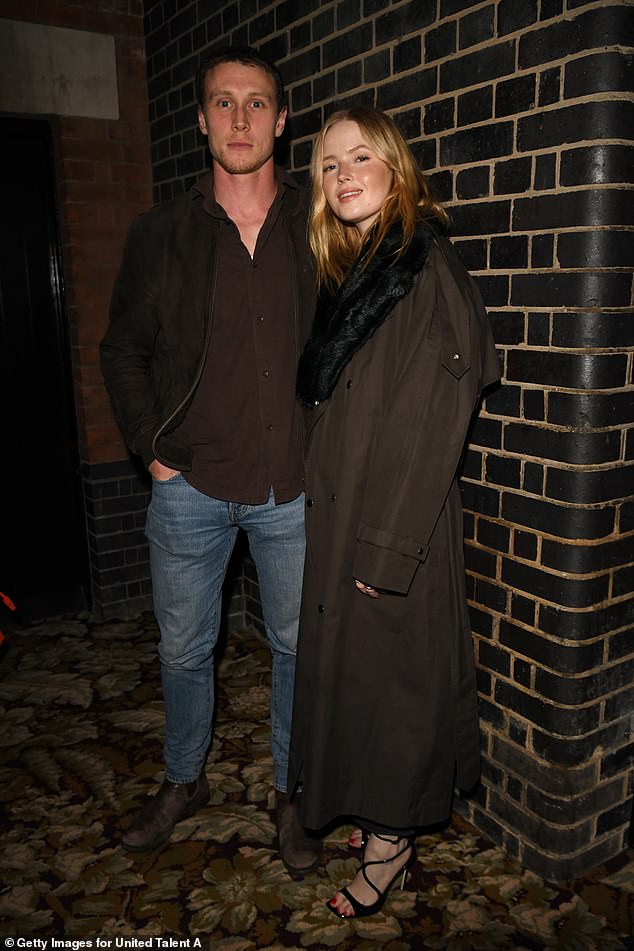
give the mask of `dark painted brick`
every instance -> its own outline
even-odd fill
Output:
[[[493,671],[508,676],[510,673],[511,662],[509,653],[492,644],[490,644],[485,641],[480,641],[478,653],[478,662],[488,670]]]
[[[296,54],[279,65],[280,70],[284,78],[285,83],[289,84],[305,78],[310,77],[319,72],[321,67],[319,49],[315,48]]]
[[[523,397],[523,415],[528,420],[533,420],[537,421],[545,419],[545,404],[544,395],[541,390],[525,390]]]
[[[469,608],[469,613],[471,625],[471,630],[475,633],[488,638],[492,637],[493,620],[492,616],[486,612],[482,611],[471,605]]]
[[[482,778],[489,783],[489,785],[497,786],[501,787],[504,780],[504,775],[503,771],[492,764],[486,759],[483,759],[482,764]]]
[[[433,191],[439,200],[444,203],[452,201],[454,197],[453,180],[453,173],[449,170],[443,170],[428,176],[428,180],[432,187]]]
[[[376,83],[384,79],[390,75],[390,56],[388,50],[382,50],[374,54],[366,57],[363,61],[363,68],[364,84]]]
[[[536,190],[542,190],[555,188],[556,182],[556,155],[552,153],[539,155],[535,157],[535,165],[534,186]]]
[[[497,705],[492,703],[481,697],[478,704],[480,716],[483,721],[498,731],[503,732],[505,724],[505,718],[503,710]]]
[[[489,196],[490,186],[490,170],[489,166],[477,166],[472,168],[464,169],[458,172],[456,176],[456,194],[459,199],[471,199]]]
[[[541,107],[554,104],[559,101],[560,97],[561,81],[561,67],[555,67],[543,71],[540,76],[538,99],[538,105]]]
[[[594,267],[601,268],[630,267],[634,261],[634,231],[614,231],[595,230],[562,234],[558,237],[557,258],[561,267]]]
[[[506,788],[509,797],[519,803],[523,802],[524,785],[518,780],[511,777],[507,777]]]
[[[508,41],[459,57],[457,55],[440,66],[440,90],[444,92],[464,88],[465,77],[469,77],[470,84],[475,85],[507,75],[511,75],[515,69],[515,41]]]
[[[481,578],[477,578],[475,582],[475,589],[474,600],[478,603],[492,610],[502,614],[506,613],[507,607],[507,594],[505,590],[500,587],[498,583],[485,581]]]
[[[599,706],[568,709],[564,707],[557,707],[508,683],[498,680],[494,692],[495,702],[504,708],[512,710],[542,729],[549,730],[566,737],[572,737],[588,733],[597,727],[599,722]]]
[[[511,597],[511,616],[514,621],[520,621],[533,627],[535,623],[535,602],[533,598],[526,598],[519,594],[513,594]],[[531,665],[516,660],[515,663],[513,679],[526,687],[530,687],[531,683]]]
[[[345,0],[337,5],[336,10],[336,16],[337,30],[341,30],[352,25],[360,20],[361,16],[360,4],[359,0]]]
[[[606,699],[605,704],[605,712],[604,716],[606,721],[617,721],[621,719],[625,721],[626,727],[630,724],[631,717],[627,715],[634,707],[634,686],[632,686],[632,670],[634,663],[629,661],[616,668],[625,667],[625,684],[629,689],[622,690]],[[626,735],[628,740],[631,736],[629,730]]]
[[[359,86],[362,84],[362,64],[358,61],[354,61],[337,70],[337,90],[339,95]]]
[[[611,51],[605,51],[576,59],[567,63],[565,67],[564,98],[575,98],[591,95],[598,92],[606,92],[617,91],[630,92],[632,87],[632,56],[621,52]]]
[[[491,239],[490,267],[495,269],[518,268],[526,268],[528,264],[528,236],[505,236],[503,237],[495,237]]]
[[[463,480],[460,484],[461,493],[464,507],[468,510],[492,517],[498,517],[500,500],[498,491],[484,485]]]
[[[363,13],[365,17],[379,12],[390,5],[391,0],[363,0]]]
[[[575,797],[553,797],[545,794],[530,783],[527,786],[527,807],[547,821],[559,824],[566,824],[592,816],[618,802],[623,798],[624,792],[622,778],[618,780],[602,784],[589,792]]]
[[[493,737],[492,756],[493,761],[523,779],[530,777],[532,783],[545,793],[568,797],[582,794],[596,788],[596,763],[584,764],[578,768],[563,770],[557,765],[546,762],[539,762],[527,751],[502,736]]]
[[[460,472],[460,476],[475,480],[480,480],[482,475],[482,453],[471,448],[467,448],[464,454]]]
[[[533,108],[535,104],[536,79],[534,73],[498,83],[496,89],[496,98],[495,115],[498,117],[516,114]]]
[[[424,43],[424,59],[426,63],[448,56],[456,51],[457,22],[455,20],[444,23],[425,34]]]
[[[552,634],[563,639],[577,639],[584,640],[596,638],[615,630],[630,625],[634,622],[634,599],[609,605],[604,608],[596,608],[589,612],[570,612],[546,605],[540,606],[540,625],[544,632]]]
[[[500,0],[498,7],[498,28],[497,35],[501,37],[508,34],[529,26],[537,21],[537,0],[524,0],[520,3],[515,0]]]
[[[618,348],[634,346],[634,322],[629,313],[586,312],[588,313],[563,313],[554,315],[552,340],[553,346],[572,348]],[[629,415],[625,417],[617,417],[623,421],[629,421]],[[558,394],[557,399],[567,397],[567,394]],[[589,408],[591,404],[583,404]]]
[[[484,303],[488,307],[498,307],[508,305],[509,297],[509,280],[508,276],[484,274],[475,274],[474,277]]]
[[[600,836],[611,830],[630,823],[632,816],[632,802],[630,797],[626,801],[599,816],[597,820],[597,835]]]
[[[317,108],[299,115],[293,116],[291,125],[294,136],[300,138],[309,135],[313,135],[318,132],[322,124],[322,113],[321,108]]]
[[[514,312],[504,311],[498,312],[490,311],[488,315],[495,341],[501,345],[509,345],[522,343],[524,340],[524,315],[520,312]]]
[[[432,169],[437,165],[436,146],[436,141],[432,139],[426,139],[416,143],[410,143],[410,147],[416,162],[421,170]],[[453,208],[450,215],[453,219]]]
[[[429,67],[381,86],[377,91],[378,107],[382,109],[398,108],[410,103],[433,96],[436,91],[436,67]]]
[[[515,555],[521,558],[531,560],[535,560],[537,556],[537,538],[534,534],[520,531],[515,529],[513,539],[513,551]]]
[[[611,751],[603,756],[601,764],[601,779],[609,778],[620,774],[627,770],[628,776],[631,772],[631,765],[634,760],[634,742],[631,742],[620,749],[616,751]]]
[[[543,496],[545,472],[544,467],[533,462],[524,462],[524,472],[522,488],[527,492]]]
[[[585,608],[599,603],[607,598],[609,586],[609,577],[605,575],[585,580],[565,577],[503,557],[502,566],[502,580],[514,589],[534,595],[538,598],[568,607]],[[551,661],[550,666],[559,666]]]
[[[531,266],[534,268],[549,268],[553,266],[554,262],[554,235],[550,234],[534,235],[531,238]]]
[[[479,9],[462,17],[458,22],[459,36],[459,48],[464,49],[493,38],[494,32],[495,6],[492,3],[490,6]]]
[[[625,354],[578,354],[521,350],[513,350],[508,352],[507,363],[507,379],[511,382],[522,382],[557,387],[566,387],[585,390],[610,389],[624,385],[627,365],[627,358]]]
[[[293,52],[306,47],[311,43],[311,27],[309,22],[306,21],[290,30],[290,47]]]
[[[487,483],[518,488],[520,487],[520,480],[521,464],[520,460],[507,457],[500,457],[490,454],[486,459],[485,478]]]
[[[543,665],[564,674],[576,674],[591,669],[602,661],[602,646],[601,642],[577,647],[569,647],[543,637],[535,631],[530,631],[502,619],[500,623],[500,643],[517,654],[522,654]],[[569,702],[562,699],[562,703]]]
[[[519,67],[523,69],[550,61],[561,59],[563,50],[569,56],[589,48],[608,47],[621,44],[623,39],[624,20],[626,16],[625,8],[613,7],[602,7],[582,14],[571,20],[561,20],[546,27],[526,33],[520,40],[519,49]]]
[[[479,542],[485,546],[503,552],[509,552],[510,536],[510,529],[498,523],[482,518],[478,519],[477,537]]]
[[[634,589],[634,567],[629,566],[620,570],[614,572],[613,581],[613,592],[615,596],[624,596],[630,594]],[[628,631],[629,637],[626,652],[630,652],[634,651],[634,632]],[[630,560],[634,560],[634,556],[630,555]],[[628,538],[629,547],[631,547],[631,542]],[[611,650],[616,648],[611,644]],[[622,561],[628,560],[623,557]]]
[[[546,495],[551,498],[578,503],[590,504],[606,501],[613,501],[630,495],[634,481],[634,466],[621,466],[607,471],[594,470],[587,472],[553,469],[548,471],[546,490]]]
[[[540,312],[534,313],[530,312],[528,316],[528,328],[527,341],[530,346],[539,347],[543,347],[548,346],[550,337],[550,315]]]
[[[421,41],[420,36],[415,36],[396,45],[393,52],[394,73],[397,73],[414,68],[421,65],[422,58]]]
[[[554,540],[545,538],[542,543],[541,563],[546,567],[552,567],[564,572],[575,574],[587,574],[602,570],[606,570],[634,560],[634,536],[627,537],[602,544],[584,545],[563,544]],[[618,592],[626,595],[630,592],[626,589]]]
[[[510,716],[509,719],[509,727],[508,734],[510,739],[519,746],[528,747],[528,731],[525,725],[521,722]]]
[[[541,0],[540,7],[540,20],[543,21],[559,15],[563,12],[564,0]],[[568,7],[570,7],[572,3],[568,2]]]
[[[520,415],[521,401],[521,388],[517,386],[513,386],[504,384],[499,386],[488,395],[486,402],[487,412],[494,415],[506,416],[512,418],[518,418]]]
[[[317,77],[313,82],[314,98],[316,103],[330,99],[335,96],[335,72],[334,71],[325,75]]]
[[[373,44],[372,27],[371,23],[366,23],[340,34],[334,38],[325,42],[322,48],[323,64],[324,68],[331,66],[354,55],[358,55],[371,49]]]
[[[463,94],[458,96],[458,126],[468,125],[487,120],[493,115],[493,87],[489,85]]]
[[[563,151],[561,155],[560,184],[567,186],[586,184],[634,183],[634,162],[632,159],[633,151],[632,146],[598,143],[592,147],[577,148]]]
[[[420,0],[411,0],[398,8],[378,16],[375,21],[376,37],[377,44],[381,44],[419,30],[435,21],[435,8],[433,4],[421,4]]]
[[[434,102],[425,105],[424,122],[424,130],[426,134],[431,134],[451,128],[454,124],[455,101],[452,97]]]
[[[589,129],[594,139],[617,138],[624,128],[631,127],[634,121],[634,104],[626,100],[598,100],[545,111],[541,110],[534,115],[522,117],[518,120],[517,145],[519,151],[526,151],[577,142],[587,137]]]
[[[504,520],[558,537],[574,539],[597,539],[604,538],[612,533],[614,525],[614,513],[607,509],[577,508],[559,505],[543,500],[516,494],[506,490],[502,493],[501,506],[501,516]],[[497,515],[497,511],[488,514]]]
[[[306,82],[297,86],[292,90],[291,97],[292,113],[298,112],[309,107],[312,103],[312,97],[311,82]]]
[[[497,556],[482,548],[471,545],[465,547],[465,566],[470,572],[490,578],[495,578],[496,574]]]
[[[536,670],[535,689],[539,694],[556,702],[575,705],[597,700],[624,688],[631,684],[634,673],[634,659],[602,670],[597,670],[588,676],[571,678],[558,676],[544,670]],[[602,645],[598,643],[595,647],[596,663],[580,660],[578,669],[570,671],[575,674],[596,667],[601,661],[602,653]],[[626,704],[621,705],[620,714],[627,708]],[[623,698],[619,695],[616,706]],[[587,648],[579,648],[581,652]],[[606,719],[614,718],[606,715]],[[581,664],[586,663],[585,669]]]
[[[456,240],[454,244],[455,249],[462,263],[470,271],[477,271],[486,269],[487,265],[487,247],[485,239],[474,239],[472,240]]]
[[[473,0],[441,0],[440,7],[440,17],[443,18],[466,9],[467,9],[473,5]]]
[[[488,125],[476,126],[471,129],[466,129],[444,136],[440,142],[440,159],[442,165],[465,165],[504,155],[509,155],[513,150],[513,122],[495,122]]]
[[[531,182],[532,160],[526,157],[500,162],[496,162],[494,168],[494,193],[499,194],[524,193],[530,186]]]
[[[488,201],[481,203],[473,203],[451,207],[450,212],[454,227],[454,234],[459,235],[482,235],[508,232],[510,228],[510,222],[511,206],[510,201]]]
[[[527,423],[508,422],[505,426],[504,435],[504,448],[511,452],[548,459],[553,459],[577,465],[597,465],[618,460],[620,456],[620,432],[597,433],[556,431]]]
[[[392,116],[403,135],[406,139],[418,138],[421,134],[421,111],[419,107],[398,113]]]
[[[316,42],[330,36],[334,31],[334,9],[331,8],[319,13],[312,21],[313,39]]]

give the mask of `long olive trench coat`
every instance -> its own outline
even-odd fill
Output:
[[[479,739],[473,654],[464,583],[462,507],[456,477],[469,425],[483,387],[497,379],[499,370],[488,322],[478,291],[446,239],[436,239],[412,289],[345,367],[329,399],[308,411],[306,471],[307,551],[297,660],[289,788],[302,784],[302,817],[306,827],[318,829],[340,815],[365,818],[392,828],[421,826],[448,818],[455,783],[468,790],[479,776]],[[354,578],[383,590],[378,600],[358,592]]]

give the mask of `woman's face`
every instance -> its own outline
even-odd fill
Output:
[[[356,122],[346,119],[335,123],[326,133],[323,143],[322,186],[326,200],[335,215],[345,223],[355,225],[362,236],[377,217],[392,186],[393,173],[386,163],[366,144],[364,136]]]

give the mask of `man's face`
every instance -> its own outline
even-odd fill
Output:
[[[286,117],[286,106],[278,113],[274,79],[260,67],[231,62],[217,65],[207,75],[205,81],[205,94],[203,106],[198,108],[198,121],[200,129],[207,137],[210,151],[215,161],[229,174],[248,174],[257,170],[272,158],[275,138],[282,134]]]

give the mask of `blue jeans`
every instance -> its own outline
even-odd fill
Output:
[[[165,753],[166,778],[173,782],[188,783],[200,776],[210,743],[214,708],[214,650],[218,635],[221,606],[221,590],[229,559],[240,527],[246,531],[259,582],[265,628],[272,655],[271,725],[275,788],[286,792],[297,636],[305,546],[303,493],[291,502],[275,505],[272,491],[266,504],[251,505],[221,501],[207,496],[190,486],[181,473],[166,481],[154,480],[146,527],[150,548],[154,606],[161,634],[159,647],[166,718]]]

